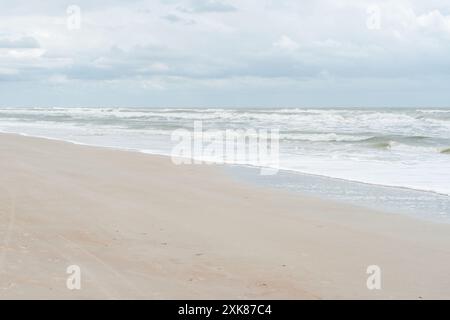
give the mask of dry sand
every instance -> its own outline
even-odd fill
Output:
[[[81,298],[196,299],[231,298],[341,299],[352,298],[450,298],[450,226],[419,221],[404,216],[381,213],[290,193],[244,185],[228,178],[220,168],[211,166],[174,166],[168,158],[13,135],[0,134],[0,298],[76,299]],[[366,286],[366,267],[378,264],[382,269],[382,290],[369,291]],[[81,290],[66,289],[66,267],[79,264],[82,274]]]

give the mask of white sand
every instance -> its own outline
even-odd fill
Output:
[[[242,185],[229,179],[219,168],[203,166],[174,166],[169,158],[83,146],[41,139],[0,134],[0,298],[64,298],[145,298],[149,299],[182,298],[285,298],[289,299],[346,298],[450,298],[450,226],[424,222],[397,215],[391,215],[283,192]],[[366,267],[374,264],[382,267],[382,290],[369,291],[366,286]],[[66,287],[66,268],[70,265],[80,265],[82,273],[82,290],[69,291]]]

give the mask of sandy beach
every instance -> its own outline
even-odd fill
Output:
[[[200,165],[175,166],[168,157],[146,155],[139,153],[76,145],[63,142],[5,134],[0,134],[0,299],[28,298],[47,299],[345,299],[413,299],[450,298],[450,226],[417,220],[400,215],[382,213],[291,193],[238,183],[227,176],[220,167]],[[382,271],[382,290],[368,290],[366,268],[371,265],[379,265]],[[82,290],[68,290],[66,268],[71,265],[81,266]]]

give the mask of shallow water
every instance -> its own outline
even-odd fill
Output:
[[[402,188],[374,185],[324,177],[283,170],[279,171],[276,175],[266,176],[260,175],[260,168],[233,165],[224,167],[229,174],[236,180],[263,186],[283,189],[325,199],[336,200],[341,202],[360,206],[391,213],[397,213],[409,215],[417,218],[440,223],[450,223],[450,196],[435,193]]]

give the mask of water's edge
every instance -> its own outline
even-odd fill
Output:
[[[285,190],[303,195],[311,196],[326,200],[330,200],[393,214],[401,214],[427,221],[439,223],[450,223],[450,196],[429,191],[416,190],[402,187],[385,186],[317,175],[288,170],[280,170],[275,176],[260,175],[260,169],[255,167],[240,165],[229,165],[224,168],[234,180],[254,185]]]
[[[450,196],[430,191],[417,190],[401,187],[386,186],[348,180],[281,169],[274,175],[260,175],[261,167],[235,164],[225,164],[220,165],[229,176],[235,180],[265,187],[291,191],[304,195],[309,195],[326,200],[330,200],[377,210],[388,213],[401,214],[428,221],[440,223],[450,223]],[[157,156],[170,157],[170,154],[159,153],[130,148],[82,143],[63,139],[18,133],[0,131],[0,134],[9,134],[63,142],[78,145],[101,148],[106,148],[120,151],[133,152]]]

